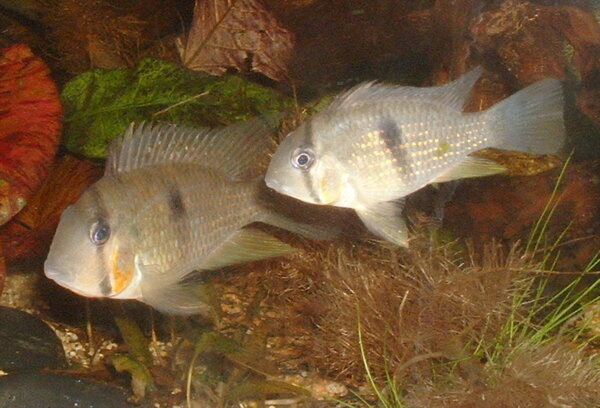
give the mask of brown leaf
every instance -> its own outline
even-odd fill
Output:
[[[256,0],[196,0],[192,27],[187,36],[179,37],[176,42],[183,63],[187,68],[217,75],[223,75],[228,68],[235,68],[242,72],[250,70],[261,73],[277,81],[283,81],[288,78],[287,71],[287,64],[291,56],[294,43],[294,35],[281,25],[272,13],[265,9],[263,5]]]
[[[34,55],[26,45],[18,44],[0,51],[0,225],[4,224],[14,215],[22,209],[29,197],[39,186],[45,176],[57,150],[61,131],[62,109],[56,86],[49,76],[49,69],[43,61]]]

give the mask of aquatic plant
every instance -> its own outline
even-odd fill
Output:
[[[94,70],[79,75],[66,84],[61,95],[65,108],[65,120],[64,143],[68,149],[93,157],[105,157],[107,145],[116,137],[123,134],[132,121],[157,120],[197,126],[215,126],[242,120],[252,116],[273,114],[288,110],[292,100],[275,91],[233,75],[214,77],[190,72],[174,63],[151,58],[142,59],[136,69]]]

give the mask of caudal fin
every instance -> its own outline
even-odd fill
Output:
[[[555,154],[563,147],[565,139],[565,129],[563,117],[564,100],[561,82],[555,79],[544,79],[523,89],[492,107],[485,115],[489,115],[493,134],[493,147],[509,150],[514,150],[537,154]]]

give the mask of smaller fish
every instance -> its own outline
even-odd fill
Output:
[[[255,176],[266,167],[271,140],[268,127],[258,119],[218,129],[190,129],[173,125],[131,126],[122,139],[111,146],[104,176],[87,190],[74,205],[68,207],[62,215],[44,266],[45,274],[59,284],[83,296],[122,299],[137,299],[165,312],[180,314],[209,313],[211,309],[193,294],[188,284],[195,271],[216,269],[235,264],[289,254],[294,251],[292,247],[262,231],[246,225],[255,222],[263,222],[313,237],[323,237],[331,232],[328,228],[299,223],[280,215],[259,197],[265,185],[262,176]]]
[[[404,197],[429,184],[500,173],[507,169],[501,164],[469,154],[490,147],[539,154],[554,154],[563,146],[565,138],[563,118],[563,95],[561,83],[555,79],[546,79],[527,87],[485,111],[472,113],[462,111],[472,89],[483,70],[477,68],[454,81],[442,86],[423,88],[384,85],[370,82],[362,84],[340,95],[324,110],[308,119],[286,137],[273,155],[265,179],[267,185],[278,192],[309,203],[353,208],[369,230],[380,237],[402,246],[408,246],[408,236],[405,222],[401,215]]]

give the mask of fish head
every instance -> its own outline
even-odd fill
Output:
[[[340,199],[344,194],[347,178],[343,169],[333,153],[324,146],[321,141],[314,138],[307,138],[309,123],[305,122],[299,128],[287,135],[274,154],[270,162],[265,178],[267,186],[282,194],[313,204],[330,205],[339,205]]]
[[[105,206],[100,206],[101,197],[96,190],[92,188],[84,193],[76,203],[68,207],[62,214],[44,266],[46,276],[62,286],[80,295],[88,297],[105,297],[136,298],[139,277],[135,267],[134,254],[122,233],[123,223],[111,216],[111,209]]]

